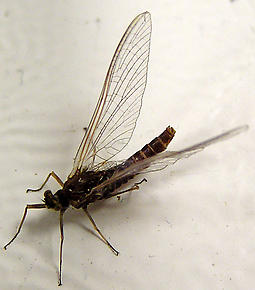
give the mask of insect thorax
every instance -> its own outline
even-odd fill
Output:
[[[75,207],[82,201],[86,204],[92,203],[96,200],[104,198],[104,192],[97,193],[91,194],[92,189],[93,189],[112,176],[114,172],[114,169],[111,170],[97,171],[96,172],[92,171],[83,171],[75,175],[67,180],[64,185],[63,190],[68,197],[71,205]]]

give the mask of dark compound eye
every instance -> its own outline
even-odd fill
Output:
[[[50,197],[53,197],[53,195],[51,191],[50,190],[46,190],[44,193],[44,197],[46,198]]]

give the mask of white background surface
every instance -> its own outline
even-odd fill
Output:
[[[122,202],[114,199],[94,206],[90,212],[104,233],[121,253],[119,257],[115,257],[102,242],[86,229],[91,227],[83,213],[70,210],[65,216],[65,239],[64,248],[63,289],[254,289],[255,255],[254,131],[255,53],[255,4],[254,0],[176,1],[121,1],[87,1],[2,1],[0,8],[0,160],[1,168],[0,191],[0,242],[3,246],[13,235],[22,215],[25,203],[40,202],[43,193],[24,194],[27,187],[37,187],[52,169],[63,179],[69,174],[75,153],[83,133],[82,128],[88,124],[114,50],[127,26],[136,15],[147,10],[152,13],[153,29],[148,81],[141,114],[132,140],[121,157],[127,157],[164,130],[167,125],[173,126],[178,132],[169,149],[176,150],[215,135],[233,127],[246,123],[250,125],[249,131],[228,141],[213,146],[187,160],[181,161],[171,168],[148,176],[149,183],[143,185],[140,191],[124,197]],[[6,252],[1,250],[0,258],[0,289],[57,289],[57,277],[59,236],[58,215],[46,210],[33,210],[28,216],[21,234]],[[58,189],[53,181],[47,188]]]

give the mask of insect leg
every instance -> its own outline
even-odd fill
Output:
[[[40,187],[37,189],[27,189],[26,192],[36,192],[41,190],[45,185],[48,181],[51,176],[63,187],[64,183],[62,181],[53,170],[52,172],[50,172],[45,180],[41,186],[42,187]]]
[[[46,208],[46,205],[44,204],[30,204],[30,205],[28,204],[25,208],[24,213],[19,226],[17,231],[13,238],[4,246],[5,251],[9,245],[14,241],[20,232],[21,229],[26,217],[28,209],[39,209]]]
[[[60,213],[60,230],[61,238],[60,245],[59,262],[59,279],[58,286],[61,286],[62,284],[62,261],[63,245],[64,237],[63,222],[63,218],[64,210],[61,210]]]
[[[83,207],[83,209],[87,215],[94,228],[98,233],[103,240],[115,255],[118,256],[119,252],[110,244],[104,236],[99,229],[91,216],[88,211],[86,207]]]
[[[119,192],[113,193],[113,194],[106,197],[106,198],[110,198],[130,191],[137,190],[139,189],[139,185],[144,182],[147,182],[147,179],[145,178],[143,178],[140,182],[134,183],[135,184],[131,187],[125,190]]]

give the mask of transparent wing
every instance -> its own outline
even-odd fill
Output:
[[[210,145],[233,137],[238,134],[247,130],[249,126],[244,125],[225,132],[219,135],[189,147],[183,149],[179,151],[168,151],[160,153],[154,156],[135,163],[126,168],[117,170],[112,177],[93,189],[90,194],[101,191],[107,186],[124,178],[147,172],[157,171],[163,169],[169,165],[173,164],[179,160],[183,158],[187,158],[196,153],[202,151],[206,147]]]
[[[84,168],[88,169],[99,168],[124,148],[130,140],[139,115],[143,96],[146,85],[151,33],[151,18],[149,12],[144,12],[136,17],[131,23],[125,32],[115,52],[106,76],[102,91],[87,130],[83,138],[75,157],[73,169],[69,177],[80,171]]]

